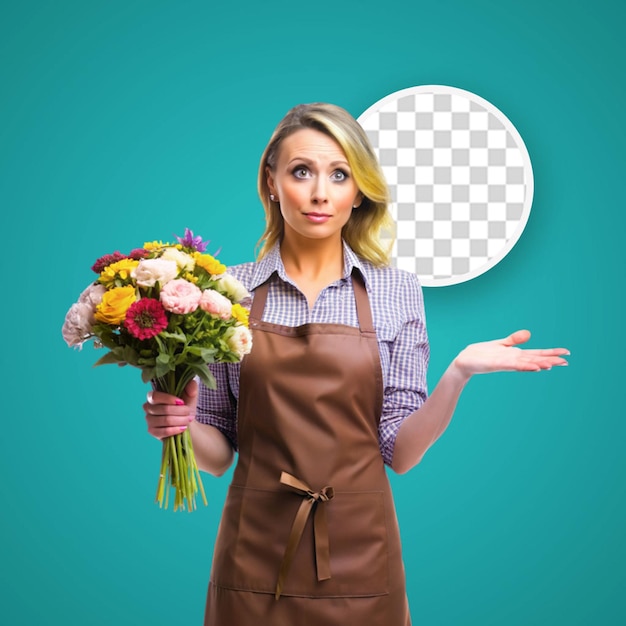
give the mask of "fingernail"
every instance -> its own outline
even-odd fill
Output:
[[[183,400],[178,398],[176,398],[175,403],[176,405],[181,406],[185,404]]]
[[[180,432],[184,432],[187,428],[187,426],[181,426],[179,429]]]
[[[194,415],[190,415],[189,418],[189,422],[193,422],[195,420],[195,416]]]

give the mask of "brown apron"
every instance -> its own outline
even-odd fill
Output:
[[[241,365],[238,416],[239,457],[219,528],[206,607],[205,626],[379,626],[406,626],[410,624],[398,527],[394,505],[378,442],[378,423],[382,409],[383,387],[378,347],[367,294],[360,275],[356,270],[352,279],[360,328],[337,324],[307,324],[296,328],[262,322],[269,281],[256,289],[250,317],[254,348]]]

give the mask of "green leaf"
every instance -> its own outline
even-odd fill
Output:
[[[148,358],[139,356],[137,360],[137,366],[141,368],[152,367],[152,369],[155,365],[156,361],[154,357],[148,357]]]
[[[215,348],[206,348],[199,346],[190,346],[187,351],[188,353],[199,357],[206,363],[214,362],[216,360],[214,358],[217,351]]]
[[[172,339],[179,342],[184,343],[188,340],[184,333],[174,332],[163,331],[158,335],[160,339],[161,338]]]
[[[121,359],[112,352],[108,352],[99,359],[94,363],[94,367],[100,366],[106,364],[114,364],[116,363],[121,364],[125,364],[124,359]]]
[[[159,353],[156,359],[156,364],[159,365],[169,365],[170,361],[170,355],[166,353]]]
[[[123,360],[129,364],[137,367],[138,361],[138,355],[136,350],[130,346],[127,345],[123,347],[122,356],[123,354]]]
[[[101,324],[94,326],[93,330],[100,343],[105,347],[109,349],[113,349],[119,346],[119,335],[115,334],[111,328],[107,326]]]
[[[175,369],[174,368],[171,363],[160,363],[157,361],[155,369],[155,377],[158,378],[164,377],[167,373]]]
[[[207,367],[203,365],[196,366],[191,366],[194,372],[197,374],[208,389],[216,389],[216,382],[213,376]]]

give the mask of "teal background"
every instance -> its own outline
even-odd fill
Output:
[[[450,428],[413,472],[392,477],[403,538],[409,596],[414,623],[432,626],[626,624],[624,601],[626,520],[622,341],[624,125],[624,11],[622,2],[463,0],[317,3],[164,1],[100,2],[3,2],[0,17],[0,197],[2,233],[2,433],[0,437],[0,622],[9,625],[164,625],[201,623],[213,542],[228,479],[204,478],[211,505],[192,514],[160,510],[153,503],[161,445],[146,434],[141,405],[147,392],[136,369],[92,366],[98,355],[89,344],[80,352],[68,349],[59,333],[66,311],[92,277],[89,267],[102,254],[181,234],[186,226],[206,237],[227,264],[251,259],[264,222],[255,189],[257,161],[272,130],[287,109],[300,102],[319,100],[341,104],[356,116],[388,93],[419,84],[445,84],[469,90],[492,102],[516,125],[532,157],[536,200],[521,241],[497,267],[466,284],[424,291],[432,353],[429,381],[432,388],[452,357],[469,342],[500,337],[522,326],[533,330],[532,346],[564,345],[571,350],[570,367],[537,374],[497,374],[475,378],[467,387]]]

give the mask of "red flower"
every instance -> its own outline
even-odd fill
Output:
[[[149,256],[150,255],[150,251],[142,248],[136,248],[131,251],[128,256],[132,259],[135,260],[140,260]]]
[[[142,298],[131,305],[127,310],[124,324],[131,335],[141,340],[149,339],[157,335],[167,327],[168,322],[165,310],[158,300],[150,298]]]
[[[99,274],[103,271],[105,267],[117,261],[127,258],[127,256],[123,254],[118,251],[113,252],[115,253],[105,255],[96,260],[94,264],[91,269],[96,273]]]

